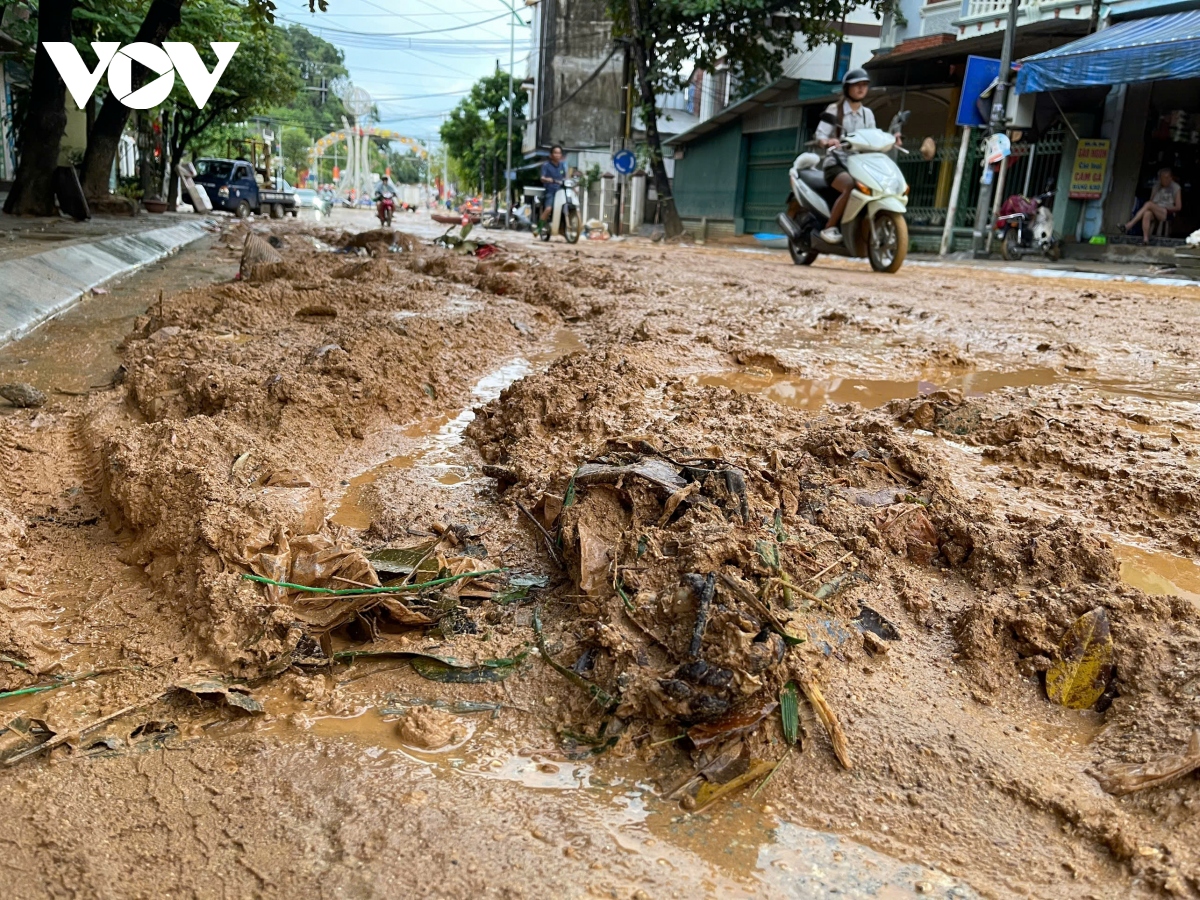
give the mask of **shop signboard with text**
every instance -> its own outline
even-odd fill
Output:
[[[1069,198],[1075,200],[1099,200],[1103,195],[1104,185],[1111,146],[1110,139],[1081,139],[1078,143],[1072,168],[1068,194]]]

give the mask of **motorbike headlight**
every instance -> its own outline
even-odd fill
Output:
[[[564,187],[573,188],[577,187],[577,179],[565,179],[563,183]]]

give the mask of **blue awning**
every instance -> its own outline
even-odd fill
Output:
[[[1193,78],[1200,78],[1200,9],[1160,16],[1122,22],[1055,49],[1023,59],[1016,83],[1017,93],[1040,92],[1074,87]]]

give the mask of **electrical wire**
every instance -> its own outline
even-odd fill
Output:
[[[399,38],[416,37],[428,34],[437,34],[458,31],[483,25],[508,17],[510,13],[506,12],[484,20],[443,28],[409,32],[369,32],[341,29],[322,25],[317,27],[321,30],[336,34],[386,38]],[[301,25],[301,23],[277,14],[276,19],[293,24]]]

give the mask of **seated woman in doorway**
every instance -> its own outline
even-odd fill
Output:
[[[1168,167],[1164,167],[1157,173],[1158,181],[1150,199],[1136,211],[1132,219],[1122,227],[1122,231],[1127,231],[1140,221],[1144,245],[1149,243],[1152,227],[1155,222],[1163,222],[1177,214],[1182,209],[1182,187],[1174,180],[1172,170]]]
[[[821,239],[827,244],[839,244],[844,239],[838,226],[856,183],[831,150],[839,145],[844,136],[865,128],[876,128],[874,113],[862,103],[870,88],[870,78],[865,70],[858,68],[847,72],[842,81],[842,100],[829,105],[825,111],[836,119],[836,125],[821,121],[815,132],[816,143],[828,151],[822,167],[826,184],[841,192],[833,206],[825,229],[820,232]],[[901,137],[896,134],[896,146],[902,145]]]

